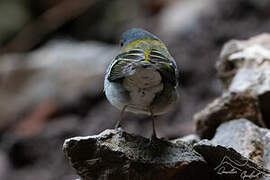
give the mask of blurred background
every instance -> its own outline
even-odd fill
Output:
[[[170,139],[183,136],[194,132],[194,124],[192,116],[221,94],[221,88],[218,82],[215,69],[215,63],[218,58],[222,45],[230,39],[246,39],[250,37],[270,30],[270,0],[132,0],[128,1],[124,0],[0,0],[0,179],[19,180],[71,180],[77,177],[62,152],[62,145],[65,139],[73,136],[92,135],[99,133],[107,128],[113,128],[115,123],[120,116],[120,112],[108,103],[103,92],[103,85],[104,73],[111,60],[118,52],[120,48],[118,44],[121,33],[131,27],[137,27],[144,28],[160,37],[167,45],[172,55],[176,60],[180,70],[180,100],[174,110],[163,116],[159,117],[156,125],[158,136]],[[124,129],[129,132],[149,137],[151,133],[151,122],[148,117],[125,113]]]

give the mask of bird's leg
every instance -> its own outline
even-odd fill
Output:
[[[115,129],[119,129],[122,130],[121,126],[121,122],[122,122],[124,118],[124,114],[126,109],[128,106],[129,105],[125,105],[122,110],[121,112],[121,116],[118,120],[115,126]]]
[[[151,108],[150,107],[150,111],[152,122],[152,128],[153,132],[152,130],[151,142],[157,140],[158,139],[156,134],[155,125],[155,117],[153,113]]]

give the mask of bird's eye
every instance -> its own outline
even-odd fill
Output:
[[[122,47],[124,44],[123,40],[120,40],[120,46]]]

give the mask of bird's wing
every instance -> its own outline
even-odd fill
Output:
[[[176,86],[178,83],[178,70],[176,64],[174,60],[169,58],[164,55],[159,51],[155,49],[152,49],[148,56],[151,63],[156,64],[157,68],[157,69],[161,74],[165,81],[167,80],[168,81],[174,86]]]
[[[138,62],[146,60],[154,65],[161,74],[164,79],[164,81],[169,81],[175,87],[178,83],[178,72],[177,67],[174,60],[167,57],[161,52],[155,49],[150,49],[152,50],[146,53],[144,50],[140,49],[133,49],[128,51],[120,54],[113,60],[107,73],[108,73],[108,79],[110,82],[114,82],[120,80],[129,74],[132,70],[132,66],[134,62]]]
[[[115,57],[115,58],[112,62],[109,69],[108,70],[108,77],[107,77],[110,82],[114,82],[120,80],[124,77],[130,73],[132,67],[132,63],[138,61],[140,61],[145,58],[144,54],[146,53],[143,50],[139,49],[132,49],[132,50],[125,52],[122,53]]]

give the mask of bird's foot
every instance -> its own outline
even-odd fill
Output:
[[[161,139],[159,139],[156,135],[152,135],[149,142],[149,148],[152,149],[150,150],[154,152],[159,151],[159,146]]]

